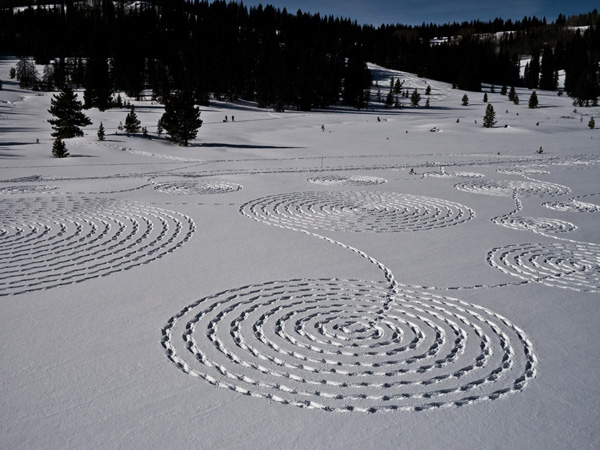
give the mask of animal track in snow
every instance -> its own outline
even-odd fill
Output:
[[[493,249],[488,254],[487,260],[489,264],[505,273],[526,280],[538,282],[550,286],[586,292],[600,292],[600,246],[592,244],[570,242],[568,243],[530,243],[510,245]]]
[[[337,231],[366,232],[397,232],[420,231],[456,225],[467,221],[474,217],[474,212],[469,208],[460,204],[440,199],[406,194],[369,191],[365,192],[342,191],[338,192],[316,191],[281,194],[260,198],[244,204],[241,208],[242,213],[258,221],[283,227]]]
[[[352,176],[340,175],[330,175],[326,176],[322,176],[309,178],[308,181],[314,184],[336,186],[366,186],[383,184],[387,182],[387,180],[379,177],[356,175]]]
[[[195,225],[191,218],[180,214],[138,203],[95,198],[66,197],[23,198],[0,201],[0,296],[16,294],[55,287],[111,274],[150,262],[174,251],[190,239],[195,230]]]
[[[524,332],[499,315],[481,307],[450,298],[401,287],[391,290],[387,283],[332,279],[299,279],[246,286],[202,298],[171,317],[162,330],[162,344],[170,360],[182,371],[216,386],[251,396],[300,407],[339,412],[417,411],[434,408],[458,406],[496,399],[522,390],[535,374],[537,362],[531,343]]]

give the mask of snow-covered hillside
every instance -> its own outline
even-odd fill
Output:
[[[406,89],[431,90],[430,107],[362,111],[339,108],[309,113],[266,111],[246,103],[215,103],[201,111],[204,124],[190,147],[177,147],[155,133],[163,106],[135,100],[136,113],[152,138],[127,137],[116,129],[129,110],[87,111],[93,123],[83,137],[66,141],[71,158],[52,159],[48,108],[53,94],[24,91],[7,75],[15,60],[0,60],[0,251],[1,366],[0,443],[1,449],[132,448],[391,448],[598,448],[600,387],[600,131],[587,127],[592,115],[599,124],[600,108],[573,109],[569,97],[538,91],[539,109],[527,109],[530,91],[518,89],[519,107],[498,93],[487,92],[498,122],[495,128],[483,129],[483,93],[468,93],[470,106],[461,106],[463,93],[449,85],[370,65],[384,96],[391,77],[402,79]],[[100,121],[108,131],[105,142],[96,138]]]

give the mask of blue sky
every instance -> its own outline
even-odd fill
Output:
[[[447,22],[480,19],[485,21],[500,17],[506,19],[521,19],[525,16],[545,17],[550,21],[554,21],[560,12],[568,16],[588,12],[598,7],[598,1],[578,0],[567,1],[551,0],[507,0],[495,1],[475,0],[433,1],[411,0],[281,0],[264,1],[247,0],[243,4],[251,6],[271,4],[276,7],[281,8],[286,7],[289,13],[295,13],[300,9],[304,12],[319,13],[323,15],[331,15],[355,19],[361,24],[373,24],[377,26],[383,23],[390,24],[400,23],[411,25],[419,25],[424,22],[443,23]]]

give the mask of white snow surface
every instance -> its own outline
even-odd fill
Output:
[[[516,106],[498,93],[487,93],[499,120],[495,128],[483,129],[483,93],[469,93],[470,106],[460,106],[463,93],[445,84],[370,65],[380,86],[388,86],[391,75],[405,80],[404,89],[432,87],[431,107],[358,111],[335,107],[328,111],[274,113],[247,103],[215,103],[202,110],[203,125],[190,147],[177,147],[155,133],[163,106],[135,100],[136,112],[152,139],[116,132],[128,110],[86,111],[92,120],[83,137],[65,141],[71,158],[52,158],[48,107],[53,94],[23,91],[7,76],[16,59],[0,60],[0,242],[0,449],[96,449],[333,448],[360,449],[599,448],[600,436],[600,131],[586,126],[592,114],[600,124],[598,108],[573,108],[568,97],[538,90],[539,109],[527,109],[528,90],[517,89],[522,105]],[[108,133],[101,143],[95,133],[102,121]]]

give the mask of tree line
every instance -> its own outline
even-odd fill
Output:
[[[554,21],[526,17],[521,21],[478,21],[448,24],[360,26],[349,19],[276,9],[272,6],[247,7],[237,3],[177,0],[129,3],[98,0],[81,4],[66,0],[44,7],[45,0],[37,0],[31,7],[0,9],[0,52],[29,56],[44,66],[43,73],[35,73],[35,66],[17,67],[19,82],[28,87],[50,90],[68,83],[84,88],[84,107],[110,108],[120,102],[114,93],[124,91],[130,98],[148,95],[163,103],[176,93],[184,92],[198,104],[207,104],[211,99],[255,101],[264,108],[307,110],[341,104],[363,109],[368,106],[371,79],[366,61],[450,83],[463,90],[480,91],[482,82],[500,85],[556,90],[559,70],[566,70],[566,90],[579,104],[594,103],[600,95],[600,19],[597,11],[569,18],[561,15]],[[519,66],[522,54],[532,57],[522,73]],[[23,0],[10,0],[11,7],[21,5]],[[445,37],[434,45],[431,39]]]

